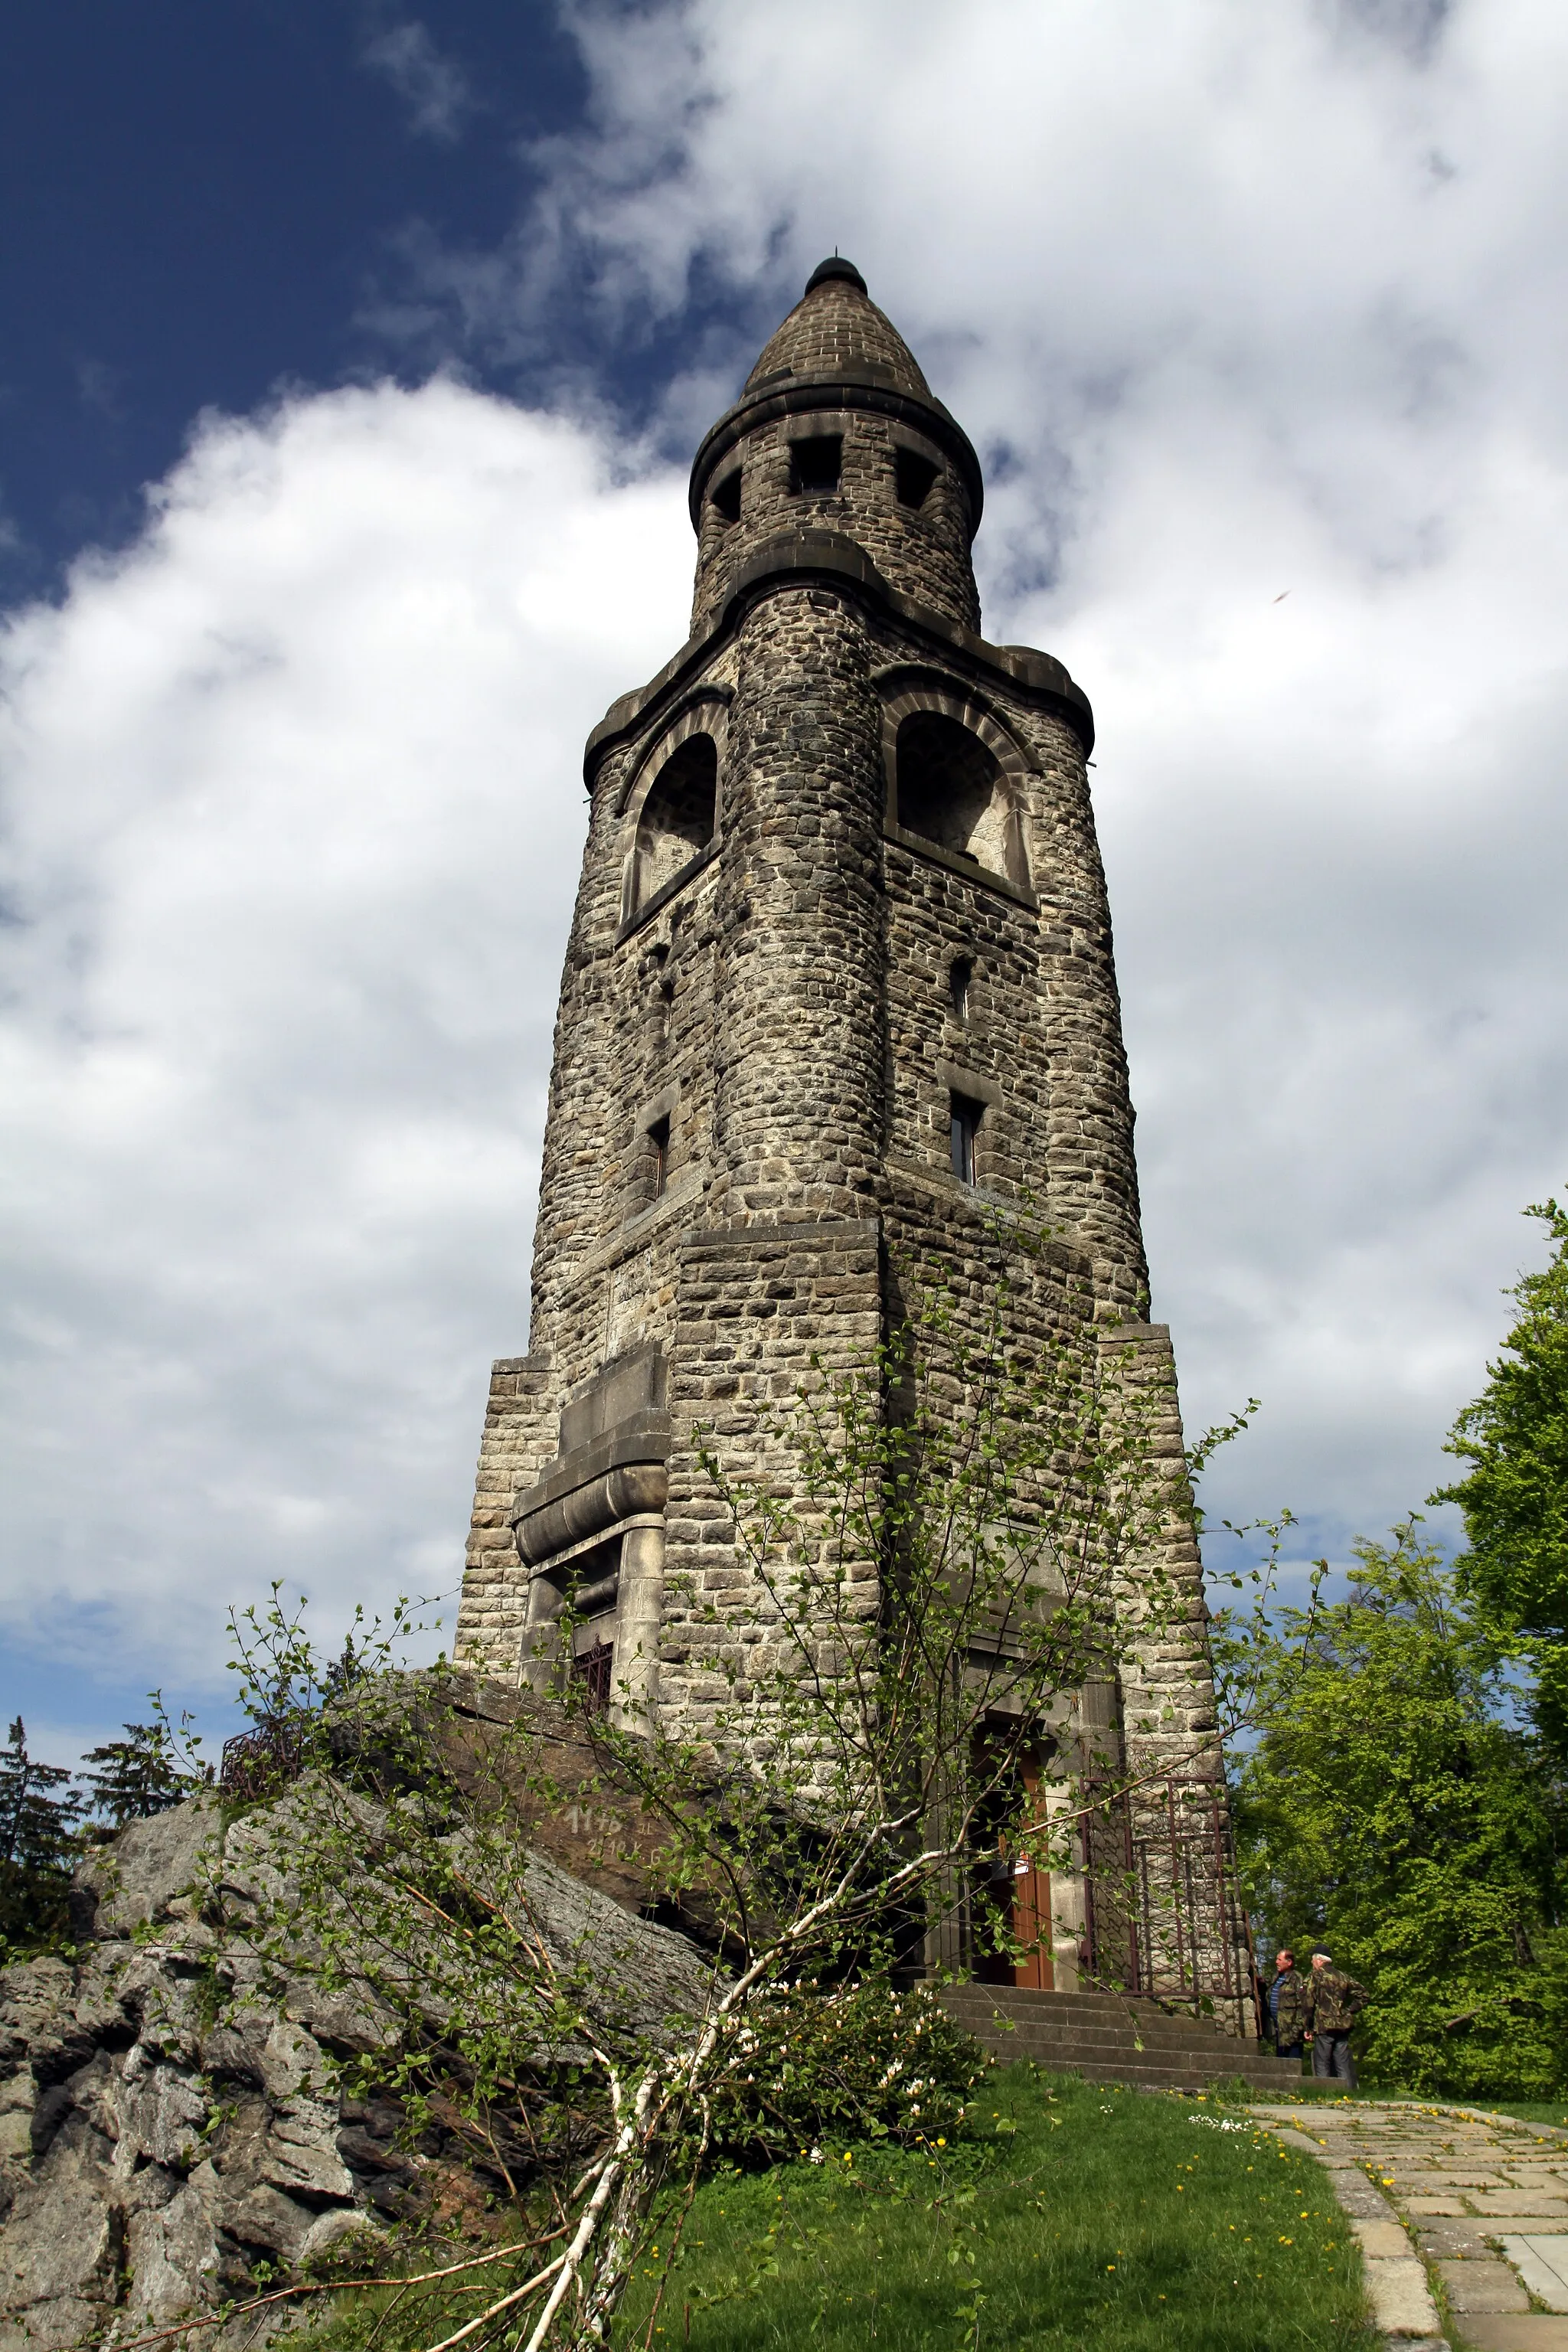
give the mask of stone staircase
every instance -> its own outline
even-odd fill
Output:
[[[1215,2079],[1240,2076],[1258,2089],[1279,2094],[1301,2082],[1300,2063],[1266,2054],[1256,2042],[1226,2034],[1215,2022],[1186,2012],[1169,2013],[1152,2003],[1104,1993],[1059,1993],[973,1982],[942,1988],[939,1998],[950,2016],[1002,2061],[1025,2060],[1085,2079],[1176,2090],[1200,2088]]]

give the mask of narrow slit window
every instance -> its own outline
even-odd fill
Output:
[[[952,1172],[963,1183],[973,1185],[975,1181],[975,1145],[983,1114],[983,1106],[964,1097],[955,1094],[951,1097],[951,1158]]]
[[[647,1130],[647,1141],[652,1196],[656,1201],[664,1194],[668,1183],[670,1121],[668,1116],[658,1119]]]
[[[895,481],[897,496],[901,504],[916,511],[922,507],[935,481],[939,469],[938,466],[914,451],[900,446],[895,449]]]
[[[727,526],[733,524],[740,520],[742,476],[738,467],[717,484],[711,491],[711,503]]]
[[[961,1022],[967,1021],[971,985],[974,968],[973,959],[966,957],[953,959],[949,971],[949,994],[954,1017]]]
[[[842,437],[837,435],[803,437],[790,443],[790,488],[792,494],[824,495],[838,491],[840,480]]]
[[[599,1641],[573,1658],[572,1666],[574,1675],[583,1688],[586,1711],[592,1716],[607,1716],[610,1711],[613,1689],[614,1644]]]

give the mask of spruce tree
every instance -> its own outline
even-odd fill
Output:
[[[211,1777],[184,1768],[171,1727],[160,1713],[153,1725],[125,1723],[126,1738],[99,1746],[86,1754],[83,1778],[90,1792],[90,1810],[118,1831],[132,1820],[151,1817],[174,1807]]]
[[[23,1719],[19,1717],[11,1724],[6,1746],[0,1752],[0,1949],[23,1954],[57,1948],[68,1938],[68,1899],[72,1868],[78,1851],[78,1826],[83,1809],[81,1799],[68,1788],[72,1776],[67,1769],[45,1764],[28,1752]]]

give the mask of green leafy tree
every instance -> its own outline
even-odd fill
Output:
[[[72,1776],[67,1769],[45,1764],[28,1751],[24,1722],[18,1716],[10,1726],[6,1745],[0,1752],[0,1956],[26,1954],[60,1948],[68,1938],[68,1900],[72,1869],[79,1850],[78,1827],[83,1808],[79,1798],[68,1789]]]
[[[1251,1722],[1251,1743],[1233,1755],[1239,1854],[1249,1902],[1285,1943],[1321,1942],[1376,1995],[1358,2031],[1358,2046],[1376,2079],[1419,2092],[1550,2095],[1568,2083],[1568,1941],[1563,1927],[1568,1793],[1542,1741],[1513,1721],[1489,1622],[1458,1586],[1452,1567],[1413,1519],[1394,1529],[1391,1544],[1358,1543],[1345,1598],[1325,1601],[1320,1576],[1306,1609],[1278,1609],[1248,1622],[1245,1643],[1224,1622],[1219,1647],[1236,1720]]]
[[[1554,1245],[1546,1268],[1522,1276],[1510,1292],[1520,1311],[1480,1396],[1459,1415],[1446,1449],[1471,1465],[1466,1476],[1432,1497],[1461,1506],[1469,1546],[1459,1576],[1502,1645],[1525,1663],[1532,1674],[1531,1712],[1560,1759],[1568,1759],[1568,1212],[1550,1199],[1525,1213],[1544,1223]]]

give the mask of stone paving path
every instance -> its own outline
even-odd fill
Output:
[[[1443,2341],[1416,2257],[1440,2283],[1451,2314],[1447,2340],[1468,2352],[1568,2352],[1568,2134],[1468,2111],[1396,2101],[1375,2103],[1260,2105],[1253,2111],[1276,2127],[1283,2143],[1312,2153],[1330,2168],[1337,2194],[1362,2242],[1374,2311],[1386,2337],[1407,2352]]]

